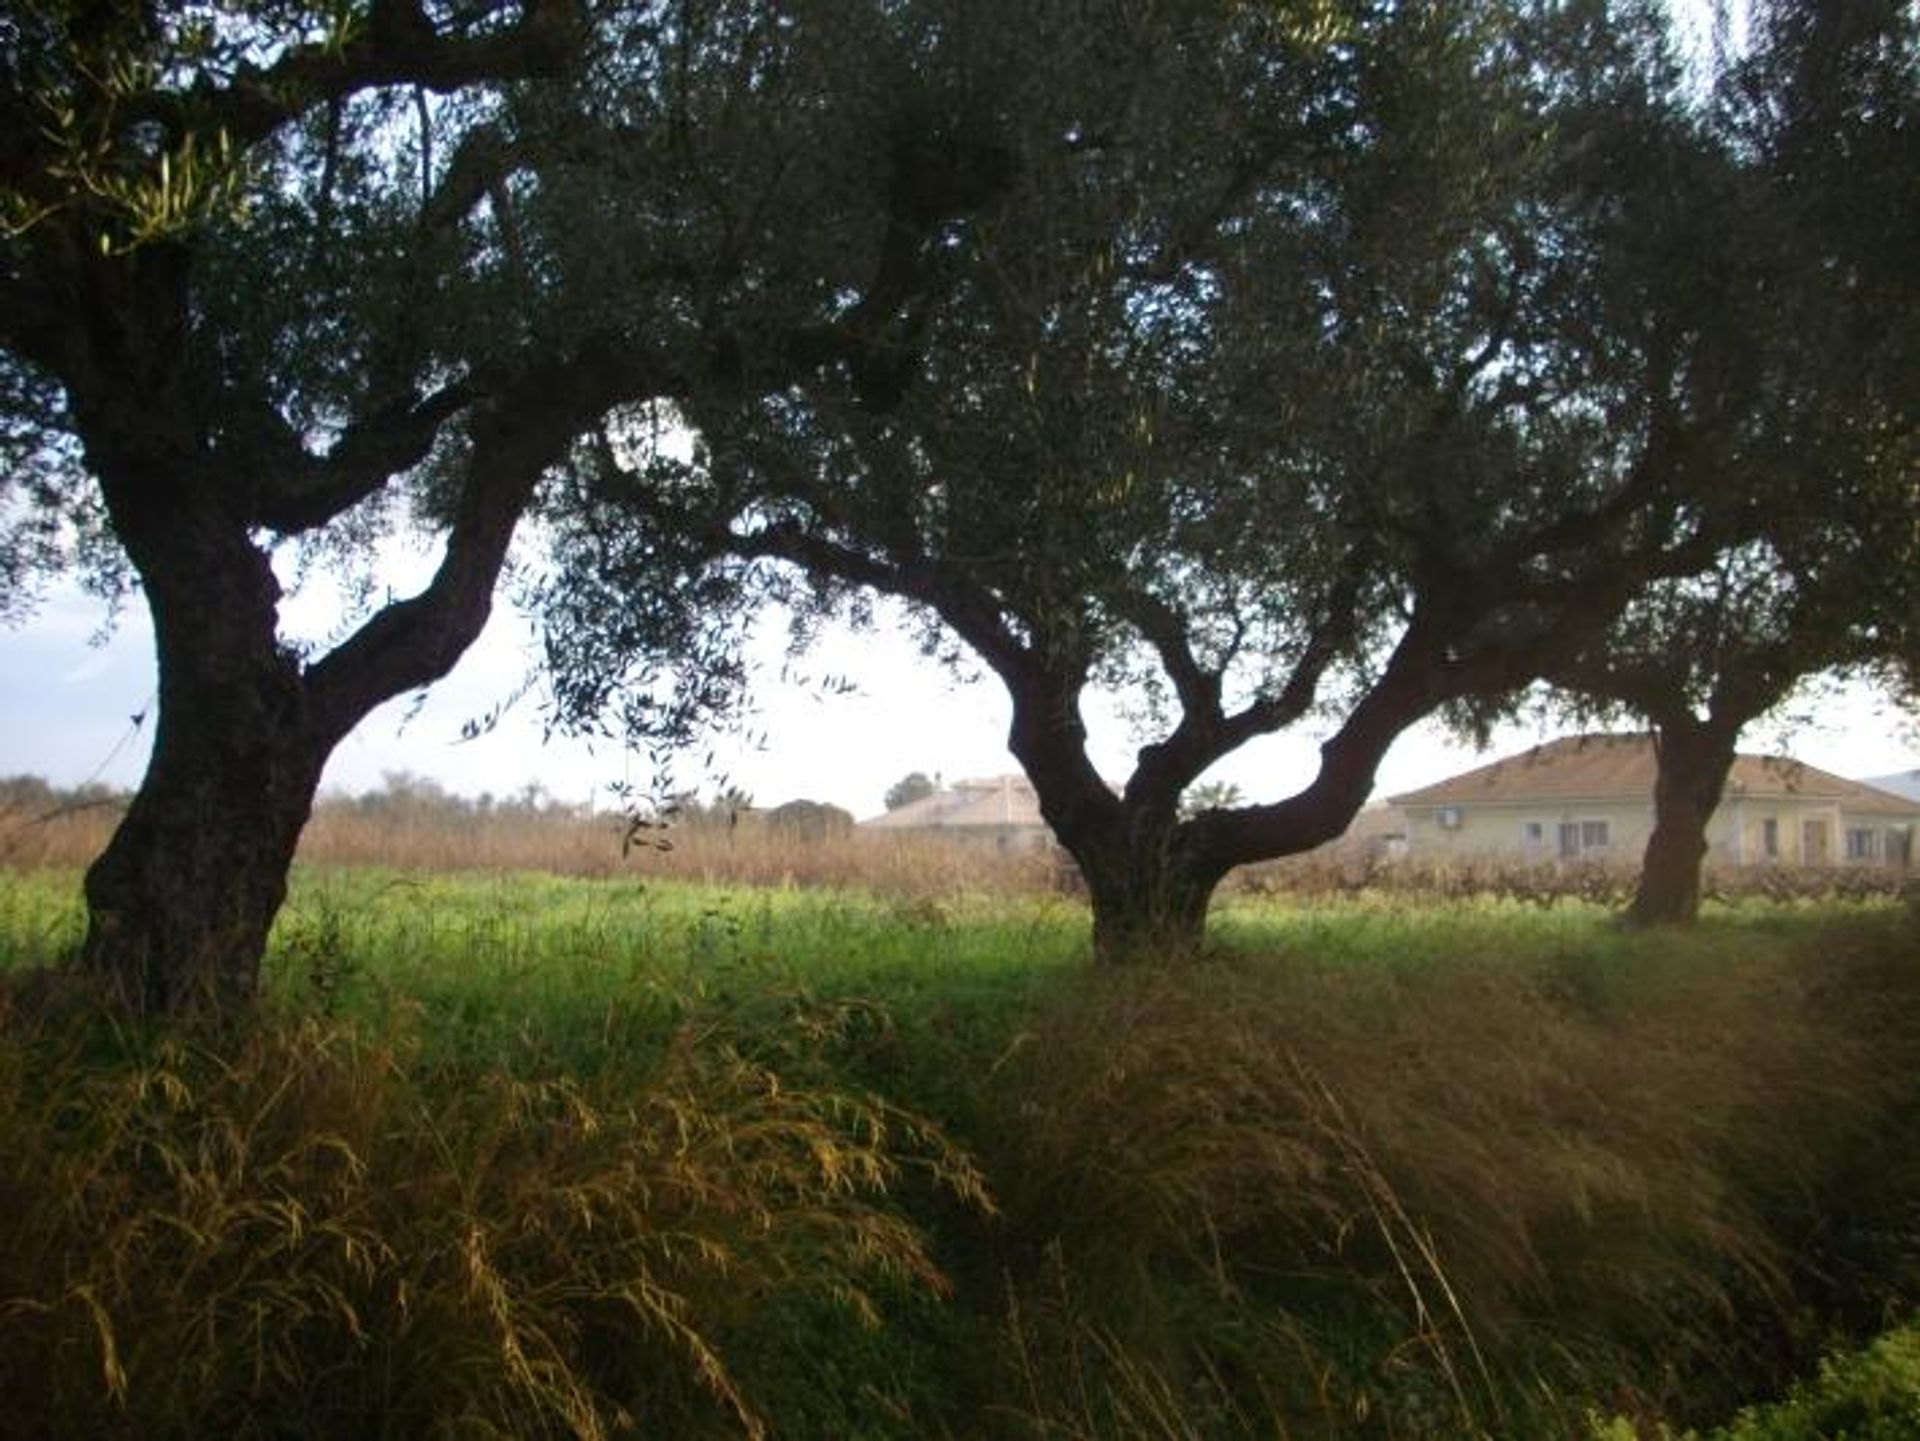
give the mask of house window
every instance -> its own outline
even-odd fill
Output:
[[[1852,827],[1846,831],[1846,856],[1849,861],[1870,861],[1876,859],[1879,853],[1879,832],[1869,827]]]
[[[1585,853],[1606,850],[1610,843],[1609,822],[1600,820],[1561,823],[1558,830],[1558,848],[1561,859],[1576,859]]]
[[[1525,847],[1530,850],[1541,849],[1544,845],[1544,828],[1543,823],[1536,821],[1529,821],[1524,823],[1523,836]]]
[[[1451,830],[1461,828],[1463,818],[1461,808],[1454,806],[1442,806],[1436,812],[1436,823],[1443,829]]]
[[[1777,818],[1769,817],[1763,820],[1762,827],[1761,849],[1764,857],[1768,859],[1779,859],[1779,824]]]

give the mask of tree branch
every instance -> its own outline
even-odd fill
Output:
[[[394,475],[424,460],[445,423],[475,400],[473,388],[458,382],[422,399],[408,395],[350,426],[326,457],[313,456],[278,414],[265,405],[257,406],[247,442],[265,451],[244,468],[260,477],[260,486],[249,508],[249,522],[287,536],[318,528],[381,489]]]
[[[342,737],[376,705],[442,677],[479,634],[490,614],[492,595],[515,530],[544,472],[561,458],[570,443],[611,406],[647,388],[640,373],[645,364],[613,336],[603,337],[564,361],[522,375],[512,387],[502,387],[473,421],[467,476],[456,501],[442,562],[428,586],[416,596],[387,605],[306,672],[314,725],[334,741]]]
[[[1164,740],[1142,747],[1126,793],[1129,801],[1157,799],[1169,804],[1209,766],[1259,735],[1269,734],[1296,722],[1312,707],[1325,673],[1354,642],[1361,577],[1350,573],[1336,589],[1279,692],[1256,697],[1240,711],[1227,715],[1221,702],[1222,677],[1204,670],[1193,656],[1176,612],[1156,601],[1162,614],[1150,622],[1159,634],[1149,633],[1138,617],[1129,616],[1153,644],[1176,687],[1182,710],[1180,722]],[[1188,675],[1185,684],[1175,672],[1175,664]]]
[[[263,69],[245,69],[223,88],[199,87],[187,97],[170,97],[189,106],[208,128],[224,129],[242,147],[256,142],[311,104],[383,85],[413,84],[441,94],[477,82],[549,77],[559,72],[574,53],[583,35],[583,18],[577,0],[527,0],[518,23],[505,30],[469,38],[439,33],[416,0],[376,0],[365,28],[340,45],[318,44],[296,47]],[[166,98],[155,96],[156,108],[171,109]]]

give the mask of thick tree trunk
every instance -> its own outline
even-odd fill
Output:
[[[1687,924],[1696,918],[1699,908],[1702,866],[1708,850],[1707,825],[1718,806],[1734,759],[1738,732],[1716,724],[1682,723],[1661,726],[1656,738],[1658,765],[1655,788],[1655,824],[1646,849],[1637,889],[1626,916],[1635,925]]]
[[[1009,662],[1002,671],[1015,706],[1009,744],[1035,786],[1043,815],[1063,847],[1073,856],[1085,882],[1093,914],[1093,944],[1096,963],[1105,966],[1168,963],[1191,957],[1201,946],[1209,900],[1228,866],[1210,866],[1175,812],[1183,777],[1137,777],[1127,796],[1114,795],[1087,758],[1078,698],[1085,676],[1072,670],[1054,672]]]
[[[1096,964],[1109,967],[1175,963],[1195,957],[1203,944],[1209,901],[1221,877],[1186,860],[1171,833],[1146,838],[1136,834],[1134,843],[1082,845],[1087,854],[1075,853],[1087,885],[1093,916],[1093,945]]]
[[[146,775],[126,817],[85,878],[89,923],[81,962],[139,1010],[164,1012],[243,1005],[252,999],[270,925],[285,897],[288,870],[334,738],[315,731],[299,661],[277,641],[278,586],[266,557],[220,506],[214,488],[152,473],[119,476],[108,488],[117,526],[140,572],[153,623],[159,681],[154,747]]]
[[[139,1011],[232,1010],[252,1002],[270,927],[285,898],[290,865],[326,759],[293,726],[233,726],[181,736],[186,724],[164,715],[154,758],[126,818],[86,875],[85,890],[90,918],[82,962]],[[205,704],[182,708],[204,713]]]
[[[154,628],[160,690],[153,756],[130,812],[86,877],[89,925],[80,960],[128,1003],[148,1013],[232,1008],[252,1001],[271,924],[285,897],[290,866],[325,764],[334,747],[378,704],[444,676],[481,631],[510,539],[545,460],[563,443],[571,422],[564,414],[536,423],[523,410],[513,423],[477,422],[467,480],[453,514],[440,571],[420,595],[390,603],[325,656],[308,665],[278,640],[279,584],[230,497],[246,488],[198,474],[192,462],[99,465],[114,525],[141,577]]]

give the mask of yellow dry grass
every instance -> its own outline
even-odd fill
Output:
[[[742,825],[700,824],[643,832],[639,843],[626,844],[627,826],[619,815],[585,816],[563,807],[482,815],[441,807],[370,809],[345,801],[322,801],[303,834],[298,860],[309,865],[393,868],[414,871],[540,872],[594,878],[623,874],[731,884],[843,887],[918,900],[965,894],[1030,894],[1055,884],[1060,862],[1047,855],[922,835],[875,835],[862,832],[812,837],[749,819]],[[18,868],[85,866],[103,849],[122,810],[117,804],[102,802],[71,810],[0,808],[0,865]]]
[[[454,1436],[604,1438],[623,1433],[766,1435],[763,1409],[742,1380],[726,1338],[755,1306],[803,1295],[872,1316],[871,1287],[945,1288],[918,1230],[888,1199],[910,1174],[974,1206],[987,1204],[978,1173],[934,1128],[891,1105],[782,1074],[777,1036],[738,1033],[724,1016],[692,1010],[651,1055],[616,1057],[592,1076],[430,1060],[400,1027],[377,1041],[319,1020],[264,1017],[238,1035],[132,1034],[80,1015],[56,1023],[10,1010],[0,994],[0,1436]],[[794,1014],[796,1056],[844,1021],[828,1006]]]
[[[1740,1350],[1742,1327],[1766,1337],[1791,1329],[1798,1248],[1847,1198],[1835,1158],[1869,1152],[1913,1111],[1920,1058],[1920,968],[1839,934],[1821,955],[1746,961],[1697,954],[1664,974],[1656,960],[1611,977],[1603,964],[1463,957],[1440,968],[1260,961],[1099,978],[1019,1040],[1003,1061],[996,1108],[1021,1119],[1006,1138],[1012,1155],[986,1155],[1010,1224],[1046,1246],[1054,1281],[1010,1296],[1005,1324],[1017,1377],[1035,1378],[1019,1411],[1038,1435],[1542,1435],[1543,1418],[1508,1414],[1534,1372],[1589,1371],[1620,1407],[1667,1415],[1749,1383],[1757,1358]]]

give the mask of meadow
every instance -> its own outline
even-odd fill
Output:
[[[1095,973],[1083,903],[1004,858],[922,854],[811,876],[805,851],[735,836],[702,860],[691,846],[606,860],[597,874],[304,860],[268,960],[265,1016],[243,1031],[131,1028],[59,994],[0,991],[0,1436],[1536,1437],[1920,1436],[1920,952],[1908,908],[1883,897],[1718,902],[1688,935],[1637,935],[1576,894],[1264,884],[1222,898],[1207,959],[1178,969]],[[0,964],[16,973],[66,954],[80,935],[76,869],[51,855],[0,870]]]

